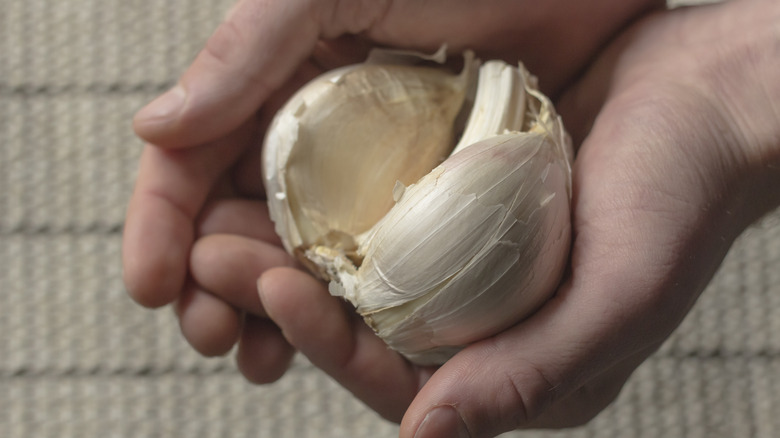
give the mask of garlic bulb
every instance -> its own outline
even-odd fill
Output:
[[[570,237],[571,143],[549,100],[536,90],[535,79],[521,66],[516,68],[497,60],[482,64],[467,55],[462,73],[454,74],[439,66],[364,63],[321,75],[300,90],[277,114],[267,134],[264,150],[264,173],[270,213],[286,249],[318,276],[330,282],[330,293],[347,299],[386,343],[417,364],[441,364],[464,346],[499,332],[533,313],[556,289],[568,256]]]

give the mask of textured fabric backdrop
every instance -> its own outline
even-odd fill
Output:
[[[232,0],[0,0],[0,437],[393,437],[398,427],[380,419],[300,357],[289,374],[273,385],[258,387],[244,382],[230,358],[205,359],[192,352],[181,338],[171,311],[144,311],[128,300],[120,279],[120,236],[125,204],[133,182],[140,145],[130,130],[131,115],[151,98],[171,85],[221,18]],[[569,431],[517,433],[525,437],[645,437],[649,438],[780,437],[780,242],[780,215],[774,214],[740,237],[715,279],[678,331],[631,379],[617,402],[586,427]]]

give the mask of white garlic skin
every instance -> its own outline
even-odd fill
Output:
[[[341,278],[335,285],[344,283],[343,294],[387,343],[413,361],[422,364],[441,364],[458,348],[502,331],[535,311],[555,290],[567,260],[570,240],[568,163],[550,137],[542,132],[506,134],[481,141],[457,153],[405,191],[394,208],[384,217],[361,247],[366,247],[365,258],[354,279]]]
[[[287,251],[295,255],[316,275],[329,281],[330,293],[347,299],[386,343],[413,362],[426,365],[443,363],[464,346],[500,332],[529,316],[555,292],[568,258],[570,242],[571,142],[549,100],[537,91],[535,80],[522,66],[517,68],[492,60],[480,69],[479,88],[464,135],[454,154],[440,164],[435,154],[415,150],[406,139],[395,146],[395,132],[407,139],[417,137],[403,134],[431,131],[452,149],[455,116],[467,90],[474,85],[468,66],[461,75],[431,76],[428,84],[409,88],[422,112],[437,112],[425,107],[450,102],[446,117],[420,118],[410,111],[407,121],[395,126],[365,115],[377,110],[364,101],[336,117],[333,105],[354,104],[339,91],[343,70],[315,80],[299,92],[277,115],[267,135],[264,150],[264,174],[270,214]],[[364,151],[361,144],[380,150],[397,147],[410,156],[418,176],[412,178],[383,173],[385,160]],[[350,144],[350,135],[318,143],[312,140],[353,127],[359,144]],[[366,187],[364,177],[376,172],[381,176]],[[314,134],[301,141],[304,130]],[[347,159],[348,154],[358,154],[358,160]]]

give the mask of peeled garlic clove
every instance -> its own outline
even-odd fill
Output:
[[[394,99],[374,99],[372,90],[342,80],[340,74],[313,81],[280,111],[269,131],[264,154],[266,182],[271,215],[288,251],[297,255],[314,273],[330,281],[330,293],[345,297],[387,344],[418,364],[439,364],[468,344],[494,334],[528,316],[555,291],[568,255],[571,144],[548,99],[536,91],[535,79],[524,70],[496,60],[480,67],[473,104],[469,92],[474,86],[469,61],[460,76],[405,66],[379,66],[384,76],[371,85],[382,90],[386,81],[403,81],[402,103],[414,92],[426,97],[411,107],[393,107]],[[439,140],[409,145],[409,132],[417,139],[422,131],[435,132]],[[404,157],[392,171],[383,171],[387,156],[398,153]],[[388,105],[404,114],[393,120],[372,115],[387,110]],[[453,148],[457,131],[463,131],[452,155],[439,165],[436,156]],[[423,112],[447,115],[423,118],[418,110],[429,105]],[[464,128],[457,122],[464,114],[469,118]],[[361,72],[370,66],[363,65],[352,68]],[[383,128],[381,139],[371,134]],[[349,110],[337,110],[336,105],[346,105]],[[411,79],[424,74],[427,80]]]

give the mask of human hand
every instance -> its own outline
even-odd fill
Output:
[[[438,369],[413,367],[391,352],[315,281],[298,271],[282,268],[268,270],[259,281],[260,299],[289,342],[382,415],[401,420],[402,437],[490,436],[519,427],[565,427],[585,423],[611,402],[636,367],[655,351],[681,321],[713,275],[736,236],[761,215],[780,204],[780,79],[780,4],[772,0],[742,0],[711,6],[657,13],[632,26],[610,44],[582,77],[563,92],[557,106],[580,146],[574,168],[573,244],[570,274],[558,292],[536,315],[499,335],[470,346]]]
[[[269,267],[293,265],[293,261],[280,249],[265,209],[259,169],[259,146],[263,128],[286,97],[307,80],[325,70],[361,59],[373,44],[432,51],[446,42],[454,52],[469,47],[485,58],[501,57],[510,61],[521,59],[543,78],[542,85],[548,92],[556,92],[586,64],[593,53],[615,32],[640,12],[663,3],[658,0],[595,0],[587,3],[570,0],[540,2],[504,0],[477,3],[465,1],[415,2],[311,1],[242,0],[236,5],[174,89],[140,112],[135,119],[135,132],[151,143],[143,150],[137,183],[128,209],[123,242],[124,279],[131,296],[144,306],[157,307],[173,303],[185,338],[203,355],[225,354],[238,341],[238,366],[250,380],[260,382],[275,380],[284,372],[294,351],[267,316],[256,294],[255,281]]]

